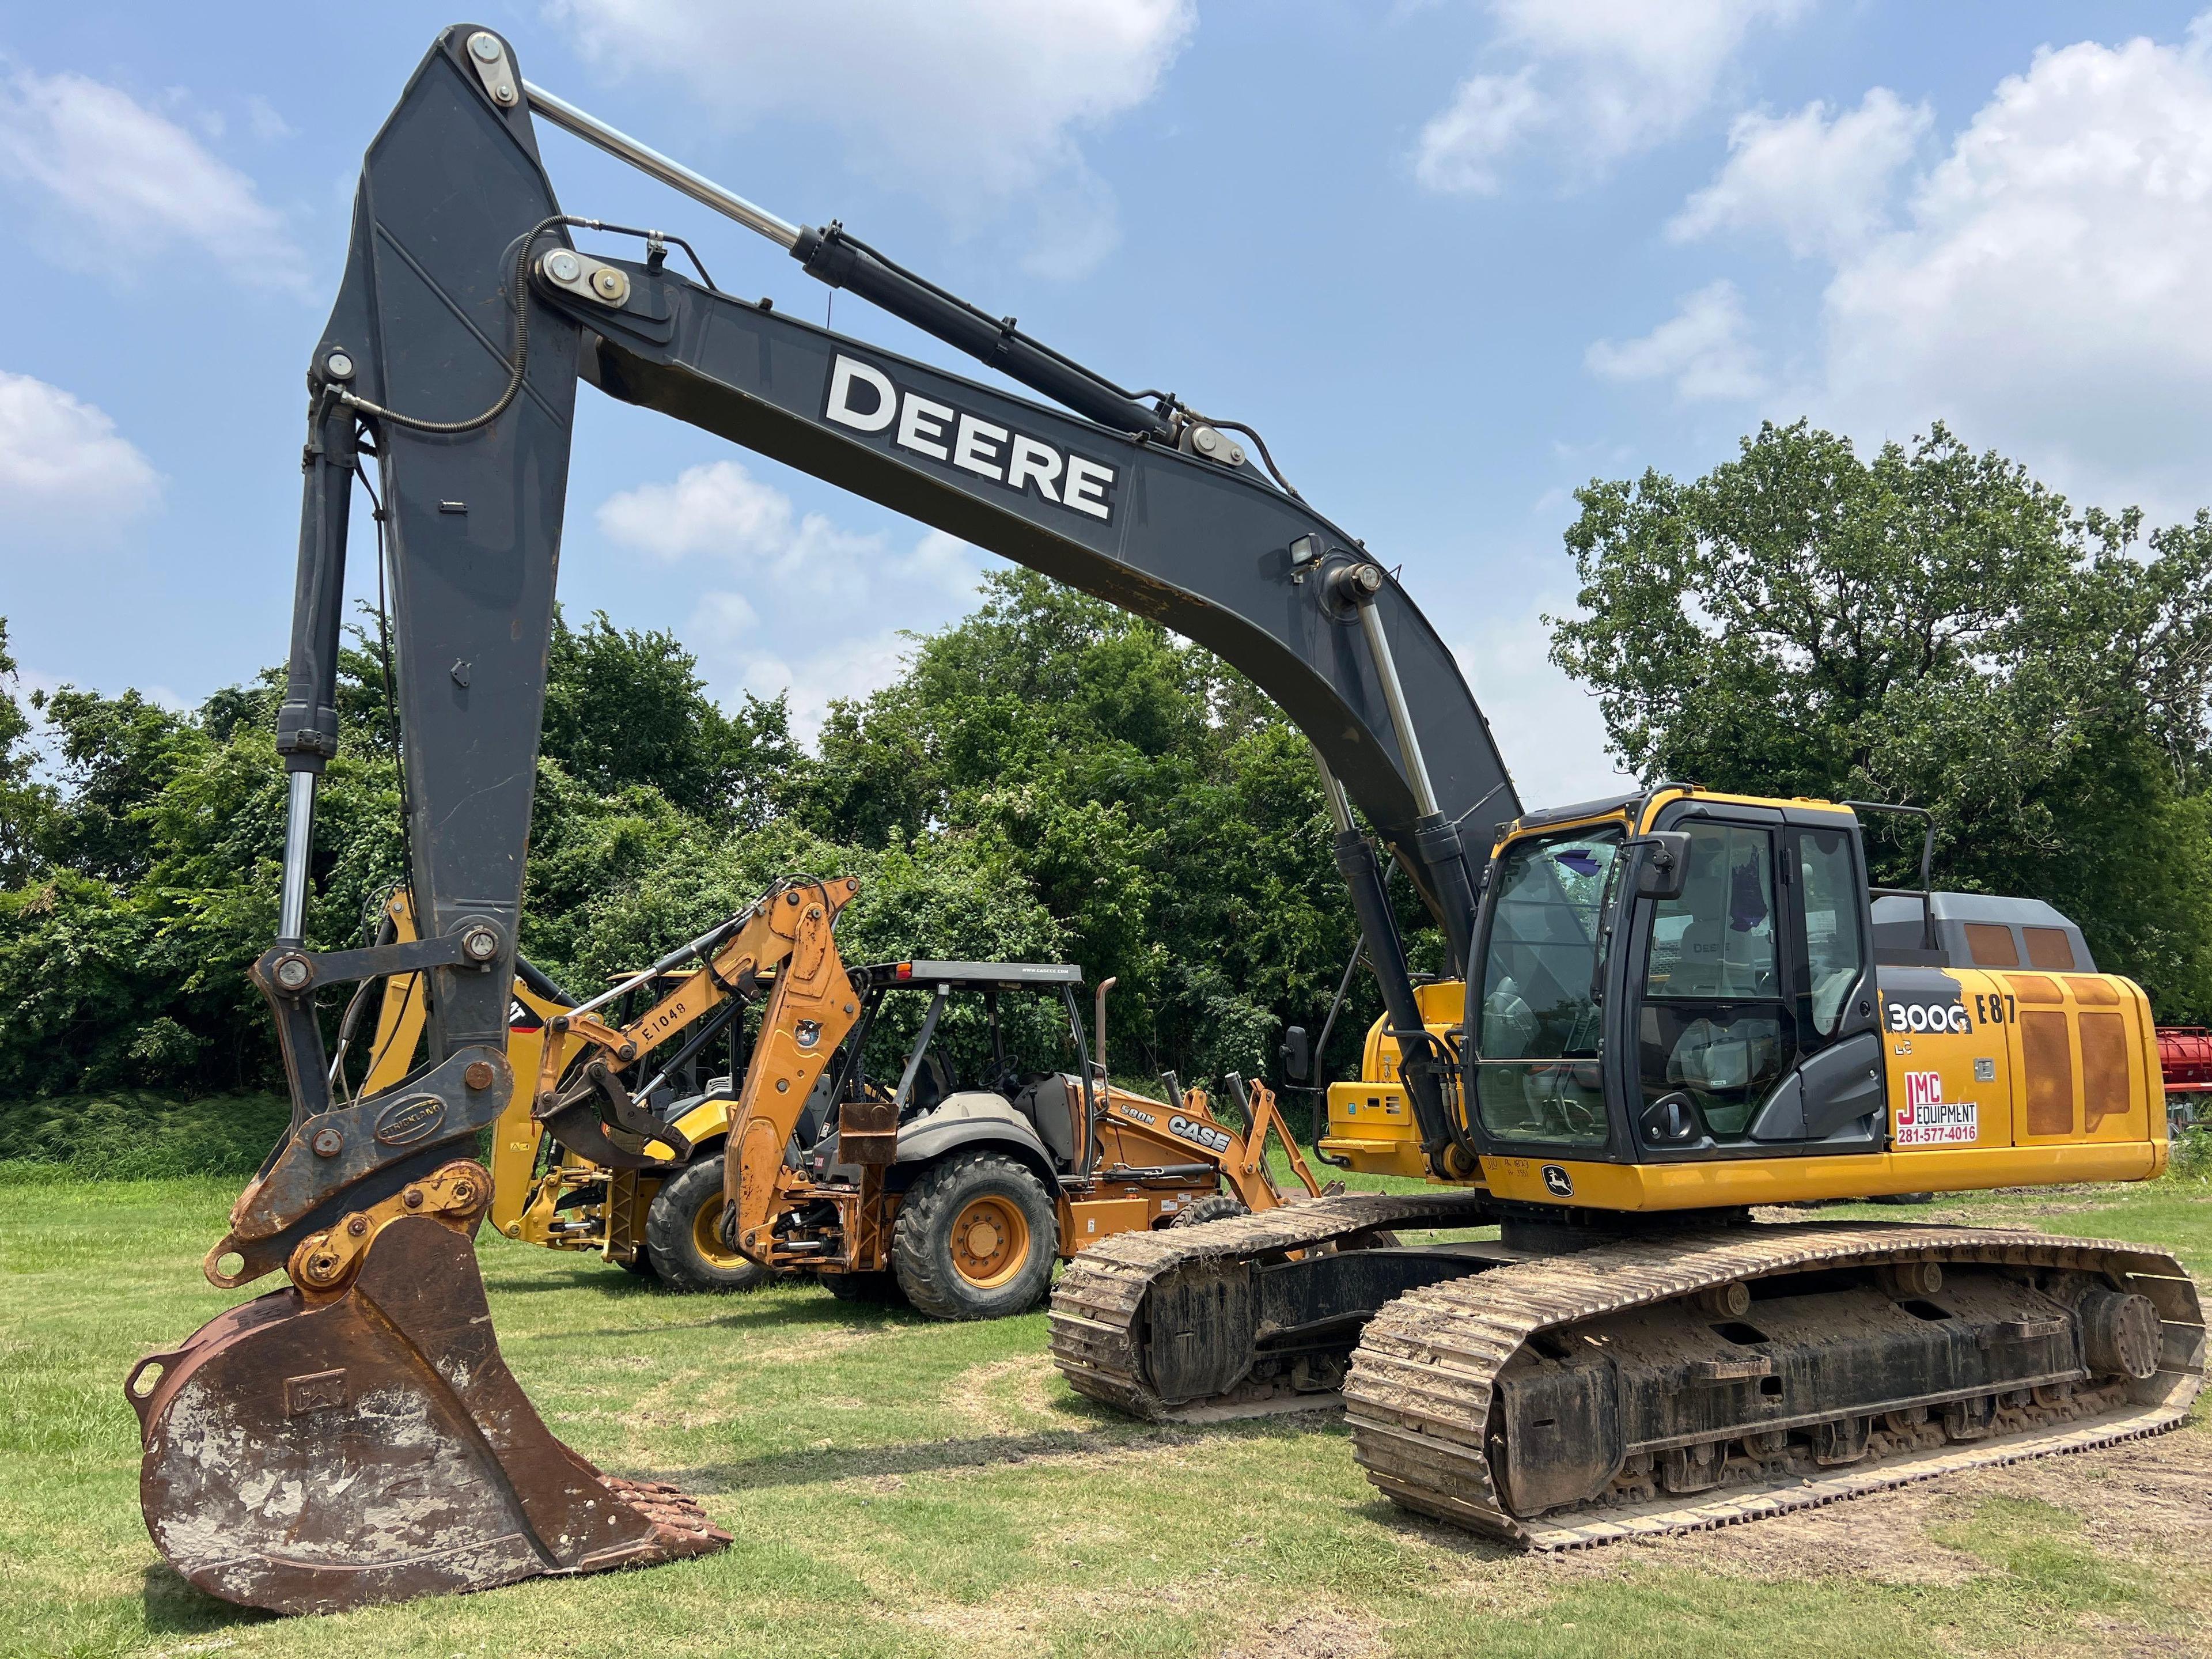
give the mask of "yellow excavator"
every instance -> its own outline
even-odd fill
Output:
[[[1103,1240],[1067,1264],[1052,1300],[1052,1352],[1076,1390],[1144,1414],[1271,1409],[1340,1394],[1369,1477],[1397,1504],[1538,1549],[1723,1524],[1970,1467],[2158,1432],[2180,1421],[2203,1380],[2205,1325],[2196,1285],[2164,1249],[1998,1228],[1779,1219],[1761,1206],[1850,1195],[2154,1176],[2165,1159],[2163,1102],[2148,1008],[2047,906],[1934,890],[1927,824],[1917,890],[1872,884],[1861,803],[1743,798],[1669,783],[1547,812],[1525,809],[1450,649],[1378,556],[1294,490],[1256,432],[1159,392],[1133,392],[902,267],[842,227],[789,222],[526,81],[504,36],[465,24],[440,34],[367,152],[343,285],[313,354],[293,641],[276,737],[289,793],[277,937],[252,969],[278,1027],[295,1115],[204,1265],[218,1286],[283,1278],[125,1378],[143,1430],[142,1504],[156,1547],[194,1584],[234,1602],[301,1612],[665,1560],[727,1544],[682,1493],[602,1474],[549,1433],[500,1358],[471,1245],[493,1185],[473,1146],[517,1093],[507,1024],[578,384],[688,422],[1175,629],[1252,678],[1312,742],[1342,873],[1386,1012],[1358,1086],[1333,1088],[1323,1155],[1423,1182]],[[834,892],[786,886],[728,942],[779,963],[746,1089],[769,1109],[725,1142],[722,1227],[753,1260],[798,1260],[817,1235],[854,1266],[884,1260],[880,1225],[899,1139],[896,1105],[863,1090],[837,1103],[845,1193],[785,1163],[789,1122],[861,1015],[860,990],[826,948]],[[351,493],[367,457],[380,473],[417,940],[322,952],[304,940],[317,781],[339,741],[335,684]],[[1047,402],[959,376],[718,289],[681,239],[565,213],[538,153],[541,119],[600,147],[786,251],[810,276],[871,301]],[[333,1096],[318,998],[409,972],[430,988],[423,1061],[379,1092]],[[568,1141],[661,1133],[628,1091],[560,1089],[532,1109]],[[1454,982],[1415,985],[1385,864],[1438,928]],[[1201,292],[1162,259],[1133,303],[1187,306]],[[1372,412],[1330,397],[1316,430]],[[820,1209],[783,1203],[811,1180]]]
[[[2098,971],[2079,927],[2041,902],[1870,885],[1859,824],[1874,804],[1760,799],[1669,786],[1509,822],[1486,861],[1470,979],[1418,986],[1419,1026],[1376,1023],[1358,1081],[1331,1085],[1322,1156],[1371,1173],[1425,1177],[1451,1191],[1356,1196],[1208,1228],[1189,1240],[1122,1241],[1073,1267],[1054,1297],[1053,1350],[1077,1390],[1147,1417],[1341,1404],[1370,1480],[1404,1506],[1540,1549],[1725,1524],[1997,1462],[2152,1433],[2179,1422],[2202,1382],[2204,1322],[2194,1285],[2166,1251],[1997,1228],[1759,1222],[1755,1208],[1845,1198],[2153,1177],[2165,1167],[2167,1133],[2151,1012],[2139,987]],[[1362,1228],[1415,1229],[1496,1221],[1498,1240],[1310,1254]],[[1444,1146],[1424,1145],[1418,1068],[1429,1062],[1452,1082]]]
[[[519,957],[507,1050],[519,1076],[533,1078],[491,1127],[489,1224],[509,1237],[554,1249],[587,1250],[683,1291],[747,1290],[776,1271],[815,1277],[840,1297],[896,1297],[933,1317],[989,1318],[1028,1310],[1044,1296],[1054,1263],[1118,1234],[1270,1210],[1285,1201],[1267,1163],[1271,1140],[1309,1197],[1322,1194],[1265,1083],[1229,1077],[1243,1125],[1218,1117],[1206,1092],[1164,1077],[1164,1101],[1110,1085],[1103,1070],[1108,981],[1097,988],[1094,1048],[1074,999],[1082,973],[1072,964],[912,961],[848,969],[836,945],[835,923],[857,882],[792,883],[586,1004]],[[760,1043],[829,1056],[810,1088],[781,1091],[749,1069],[685,1091],[673,1083],[739,1023],[747,1003],[761,1004]],[[387,979],[362,1092],[388,1089],[410,1070],[428,1018],[417,975]],[[751,1247],[723,1236],[725,1144],[732,1135],[763,1163],[751,1178],[774,1186],[772,1225]],[[841,975],[859,1012],[842,1040],[811,1025],[812,1000],[775,994],[793,954],[803,948],[821,976]],[[884,1078],[869,1073],[870,1036],[897,1028],[901,1003],[918,1017],[903,1062]],[[945,1036],[965,1007],[981,1028],[976,1078],[956,1079]],[[896,1125],[888,1166],[867,1178],[878,1142],[840,1135],[848,1110]],[[410,896],[398,890],[383,905],[387,942],[416,939]],[[777,900],[802,897],[797,935],[776,928]],[[660,994],[629,1018],[603,1017],[645,990]]]

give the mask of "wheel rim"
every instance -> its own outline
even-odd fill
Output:
[[[951,1232],[952,1263],[963,1279],[975,1288],[987,1290],[1000,1288],[1017,1277],[1030,1258],[1030,1234],[1027,1218],[1018,1203],[995,1194],[972,1198],[956,1215]]]
[[[702,1204],[695,1214],[692,1229],[695,1248],[708,1264],[719,1269],[733,1269],[747,1264],[748,1259],[723,1243],[720,1234],[720,1218],[724,1210],[724,1198],[718,1193]]]

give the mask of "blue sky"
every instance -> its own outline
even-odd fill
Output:
[[[1590,703],[1547,665],[1540,614],[1572,603],[1560,533],[1589,477],[1705,471],[1761,419],[1810,416],[1869,445],[1947,420],[1972,443],[2004,448],[2080,501],[2181,517],[2203,502],[2212,388],[2212,34],[2185,5],[1754,0],[1406,0],[1398,5],[1155,0],[490,0],[474,15],[514,41],[525,74],[795,222],[831,219],[1127,385],[1165,385],[1210,412],[1256,424],[1302,491],[1392,562],[1457,650],[1528,800],[1568,800],[1611,783]],[[0,181],[12,322],[0,339],[0,602],[27,684],[140,688],[186,703],[283,655],[296,532],[303,370],[340,268],[359,154],[448,12],[438,7],[129,6],[86,1],[0,13]],[[684,637],[719,696],[790,689],[801,724],[896,673],[901,629],[935,628],[969,609],[981,555],[805,477],[586,390],[571,486],[563,600]],[[818,318],[830,296],[779,251],[556,132],[542,143],[567,210],[690,235],[722,285]],[[889,346],[966,366],[848,295],[836,325]]]

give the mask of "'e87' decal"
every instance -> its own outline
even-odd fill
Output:
[[[1886,999],[1887,1030],[1896,1033],[1970,1033],[1975,1027],[1962,1002],[1906,1001]]]

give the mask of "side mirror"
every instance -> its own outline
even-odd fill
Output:
[[[1689,867],[1691,837],[1687,831],[1662,831],[1639,836],[1628,844],[1635,854],[1634,890],[1637,897],[1663,900],[1679,898],[1685,890]]]
[[[1312,1057],[1310,1039],[1306,1029],[1299,1024],[1287,1027],[1279,1051],[1286,1079],[1292,1082],[1303,1084],[1309,1079],[1312,1067]]]

